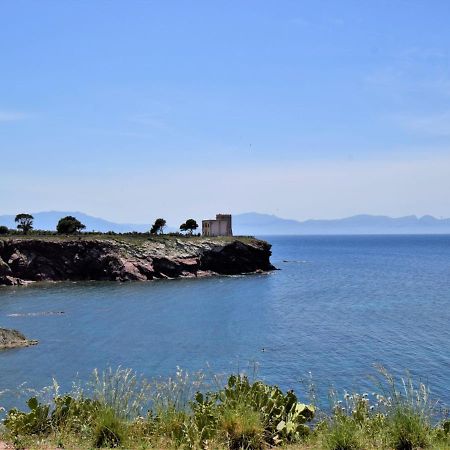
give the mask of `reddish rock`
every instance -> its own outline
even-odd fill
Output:
[[[175,238],[121,239],[61,238],[46,238],[31,239],[14,238],[0,240],[0,285],[21,285],[31,281],[96,280],[139,281],[163,278],[192,277],[201,277],[222,274],[232,275],[245,273],[264,272],[274,269],[270,262],[271,246],[267,242],[255,239],[247,239],[243,242],[238,239],[206,238]]]

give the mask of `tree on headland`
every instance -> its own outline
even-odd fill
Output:
[[[1,225],[0,228],[0,235],[5,235],[9,233],[9,231],[8,227],[7,227],[3,225]]]
[[[187,219],[186,222],[180,225],[180,230],[186,232],[186,231],[189,232],[190,235],[192,235],[193,231],[198,228],[198,226],[197,222],[193,219]]]
[[[17,229],[22,230],[23,234],[26,234],[33,229],[33,221],[34,217],[32,215],[25,213],[20,213],[22,214],[17,214],[15,218],[15,222],[18,223],[17,228]]]
[[[162,218],[157,218],[159,219],[156,219],[150,231],[151,234],[164,234],[164,229],[166,226],[166,220]]]
[[[67,216],[59,220],[56,228],[58,233],[61,234],[72,234],[80,232],[81,230],[86,228],[84,224],[82,224],[79,220],[72,216]]]

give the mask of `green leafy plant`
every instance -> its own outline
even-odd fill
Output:
[[[299,403],[293,391],[289,391],[285,394],[276,386],[271,386],[259,381],[251,383],[246,376],[231,375],[228,380],[226,387],[215,395],[216,400],[221,403],[223,409],[238,409],[242,404],[261,415],[261,419],[268,441],[277,444],[295,441],[309,433],[309,427],[305,424],[314,417],[315,410],[314,406]]]
[[[52,412],[51,417],[52,426],[56,429],[64,429],[68,431],[79,432],[84,428],[88,426],[91,426],[102,406],[100,402],[83,397],[77,398],[67,395],[56,397],[54,401],[55,406]]]
[[[9,411],[4,421],[5,427],[10,431],[13,436],[40,434],[44,434],[49,432],[51,428],[51,421],[49,416],[50,406],[39,403],[36,397],[33,397],[28,400],[27,404],[30,410],[28,413],[19,411],[15,408]]]
[[[215,436],[217,432],[218,414],[216,402],[208,395],[204,395],[197,391],[194,401],[190,403],[193,414],[192,426],[193,426],[196,438],[200,443],[204,443]]]

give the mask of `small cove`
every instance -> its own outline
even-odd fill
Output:
[[[415,378],[428,382],[434,396],[450,404],[446,382],[450,373],[450,236],[279,236],[265,238],[273,244],[273,264],[282,270],[265,275],[127,283],[100,282],[78,283],[47,283],[24,287],[0,289],[0,323],[3,327],[20,329],[27,337],[41,341],[34,347],[0,352],[0,390],[13,389],[22,383],[34,388],[49,385],[54,376],[66,390],[76,377],[86,379],[94,368],[123,366],[132,368],[149,378],[173,375],[177,366],[190,371],[206,369],[216,373],[228,373],[258,363],[260,376],[268,382],[295,389],[304,397],[304,388],[300,380],[307,378],[310,372],[323,398],[330,387],[364,390],[370,387],[369,376],[374,373],[373,364],[378,362],[400,376],[407,368]],[[0,405],[8,407],[15,403],[13,394],[4,394],[0,399]]]

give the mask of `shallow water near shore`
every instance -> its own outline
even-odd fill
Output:
[[[230,373],[259,363],[259,377],[284,389],[294,388],[303,399],[307,399],[302,381],[311,374],[323,400],[330,386],[362,391],[371,388],[369,376],[374,374],[373,363],[382,364],[395,374],[404,375],[407,368],[416,379],[428,382],[435,397],[450,405],[449,381],[450,373],[450,236],[279,236],[264,238],[273,244],[272,263],[281,270],[265,275],[127,283],[102,282],[42,284],[25,287],[0,289],[0,326],[19,329],[29,338],[39,340],[39,346],[0,352],[0,390],[16,388],[22,382],[36,389],[49,384],[54,376],[66,390],[75,378],[86,379],[94,368],[129,366],[149,378],[173,375],[177,366],[192,371],[208,368],[212,373]],[[0,406],[11,407],[16,401],[11,393],[0,396]]]

